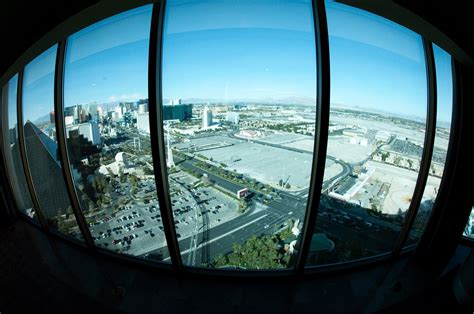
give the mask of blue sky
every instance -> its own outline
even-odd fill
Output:
[[[29,120],[33,122],[38,118],[47,114],[54,110],[54,76],[57,45],[54,45],[34,59],[24,68],[23,83],[23,118],[24,122]]]
[[[426,117],[427,95],[426,70],[421,36],[397,24],[372,14],[337,3],[328,3],[327,10],[330,47],[331,71],[331,99],[332,103],[372,108],[399,114],[421,117]],[[451,110],[452,88],[450,61],[450,56],[439,47],[435,47],[435,56],[437,63],[439,91],[438,118],[444,121],[450,121]]]
[[[433,49],[435,62],[435,67],[437,78],[437,120],[440,121],[450,123],[452,114],[453,88],[451,62],[451,56],[445,51],[436,45],[433,45]]]
[[[310,103],[315,101],[316,74],[314,33],[310,1],[264,0],[217,1],[213,0],[168,0],[166,10],[163,49],[163,95],[164,99],[187,98],[242,100],[303,100]],[[330,39],[331,77],[331,103],[357,106],[422,117],[426,116],[426,79],[423,52],[420,36],[396,24],[368,13],[338,3],[327,3],[327,10]],[[149,5],[108,18],[68,37],[66,56],[64,98],[66,106],[96,102],[133,101],[147,97],[147,72],[151,6]],[[53,92],[46,87],[52,79],[51,64],[57,48],[53,47],[31,63],[42,64],[51,71],[35,69],[36,80],[30,94],[25,93],[32,119],[50,112]],[[450,118],[451,79],[449,55],[435,47],[439,89],[439,118],[446,121]]]
[[[315,42],[310,1],[254,1],[242,0],[237,2],[213,1],[168,1],[165,23],[163,50],[163,98],[198,98],[227,99],[231,100],[300,97],[311,98],[314,104],[316,95]]]
[[[97,23],[74,34],[69,37],[66,52],[64,94],[65,107],[77,104],[86,104],[94,102],[103,103],[117,101],[132,101],[148,97],[147,79],[148,75],[148,56],[149,38],[152,6],[149,5],[122,13]]]
[[[7,90],[8,94],[7,98],[8,106],[8,123],[9,129],[11,129],[16,125],[17,117],[16,105],[17,99],[17,91],[18,79],[18,75],[14,75],[9,81],[8,83]]]

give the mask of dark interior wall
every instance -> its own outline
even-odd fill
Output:
[[[474,59],[474,31],[472,16],[474,4],[474,0],[457,0],[453,1],[433,0],[395,0],[393,1],[411,11],[436,27],[454,41]]]
[[[0,1],[0,64],[0,75],[1,77],[11,64],[34,43],[56,26],[70,17],[88,7],[98,2],[98,0],[91,0],[69,1],[65,0],[59,1],[53,1],[49,0],[43,1],[28,1],[24,0],[16,1],[9,0],[5,1]]]

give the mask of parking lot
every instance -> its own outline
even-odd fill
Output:
[[[91,230],[92,235],[97,246],[109,249],[117,252],[121,252],[132,255],[141,255],[166,245],[158,202],[155,200],[147,204],[138,202],[133,205],[124,205],[114,216],[110,215],[93,223]]]
[[[91,223],[91,230],[92,236],[97,246],[115,251],[133,255],[142,255],[160,248],[166,249],[166,245],[161,216],[157,199],[153,199],[148,204],[136,200],[133,205],[123,205],[115,215],[110,215]],[[201,232],[204,227],[210,228],[230,220],[238,216],[237,210],[238,204],[236,200],[221,192],[211,187],[195,186],[200,181],[184,172],[171,175],[170,190],[176,192],[172,198],[172,204],[173,214],[177,235],[179,239],[191,236],[195,232]]]
[[[191,236],[194,232],[199,232],[208,225],[210,228],[230,220],[238,216],[237,210],[238,208],[238,202],[234,199],[211,186],[205,187],[201,181],[184,172],[180,172],[175,174],[170,175],[170,189],[176,193],[171,197],[172,202],[172,206],[178,238]]]

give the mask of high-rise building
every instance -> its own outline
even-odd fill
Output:
[[[146,133],[150,133],[149,117],[149,113],[147,112],[143,113],[138,113],[137,118],[137,129]]]
[[[81,108],[79,112],[79,123],[84,123],[90,120],[90,118],[89,114],[87,110],[83,108]]]
[[[180,104],[176,105],[164,105],[163,108],[163,120],[179,120],[181,121],[186,120],[190,120],[192,117],[192,104]]]
[[[67,125],[66,128],[66,134],[68,139],[69,137],[69,132],[75,130],[76,130],[82,135],[90,142],[94,145],[98,145],[101,144],[101,141],[99,128],[97,123],[90,121],[90,122],[73,125]]]
[[[204,128],[208,127],[212,125],[212,113],[208,106],[206,106],[203,111],[202,116],[202,127]]]
[[[173,156],[171,145],[170,143],[171,139],[170,140],[171,135],[169,130],[168,129],[167,136],[167,166],[170,168],[174,166],[175,166]]]
[[[170,104],[173,105],[180,105],[182,101],[180,98],[176,98],[178,99],[174,99],[170,101]]]
[[[73,110],[74,123],[81,123],[81,119],[82,105],[75,105],[72,110]]]
[[[132,111],[134,108],[134,103],[132,102],[127,102],[123,103],[123,104],[126,111],[127,112]]]
[[[65,107],[64,110],[64,116],[70,116],[74,117],[74,110],[75,106],[71,106],[69,107]]]
[[[97,106],[97,112],[96,110],[97,116],[97,120],[99,121],[103,118],[104,114],[103,108],[99,106],[98,108]]]
[[[16,123],[14,127],[9,129],[10,144],[13,145],[15,143],[16,143],[18,136],[17,127]]]
[[[148,103],[142,103],[138,105],[138,113],[140,114],[148,112]]]
[[[115,109],[114,120],[118,120],[122,119],[124,112],[125,112],[125,108],[122,106],[119,106],[115,107]]]
[[[72,116],[65,116],[65,124],[66,126],[73,125],[74,123],[74,117]]]
[[[50,123],[54,124],[55,122],[55,113],[56,112],[52,111],[50,113]]]

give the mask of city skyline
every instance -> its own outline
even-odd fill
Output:
[[[246,2],[227,13],[232,17],[245,16],[246,25],[233,25],[222,17],[213,25],[208,19],[203,22],[186,20],[190,25],[177,27],[178,22],[165,24],[163,59],[163,96],[167,99],[181,98],[236,102],[243,101],[283,103],[309,105],[316,102],[316,68],[314,50],[314,35],[311,22],[310,2],[304,1],[292,5],[286,1],[279,1],[280,5],[285,7],[286,17],[284,26],[276,26],[275,20],[282,19],[281,10],[267,10],[264,21],[274,28],[263,28],[263,22],[258,20],[259,6],[253,14],[243,15],[243,10],[248,10],[252,3]],[[405,49],[395,48],[378,31],[371,34],[372,41],[367,45],[345,38],[341,33],[343,20],[328,5],[328,18],[330,22],[331,78],[337,77],[338,81],[331,80],[331,102],[348,106],[378,109],[424,118],[426,103],[425,80],[424,65],[413,67],[415,56]],[[91,31],[99,26],[94,25],[70,36],[66,57],[75,62],[68,64],[65,74],[65,107],[95,102],[99,104],[148,98],[147,86],[148,40],[151,12],[151,6],[144,6],[110,18],[114,25],[114,33],[118,28],[124,35],[120,41],[105,30],[97,34]],[[418,82],[405,76],[384,80],[377,76],[365,75],[358,80],[366,86],[364,90],[374,90],[369,94],[360,92],[360,87],[354,82],[346,79],[344,73],[361,70],[360,64],[364,64],[365,69],[376,71],[381,64],[394,72],[401,64],[421,78]],[[52,95],[43,91],[30,96],[31,105],[30,120],[34,120],[50,111],[52,107]],[[439,118],[446,122],[450,121],[451,112],[449,95],[452,88],[446,81],[438,83]],[[438,77],[450,76],[450,56],[435,45],[437,61]],[[176,15],[183,19],[192,14],[193,10],[179,10],[179,6],[170,3],[166,13],[165,23]],[[54,72],[42,72],[35,75],[36,84],[46,86],[46,82],[52,82]],[[45,52],[49,59],[46,64],[54,64],[56,45]],[[370,20],[378,25],[392,23],[373,15]],[[409,31],[398,25],[399,38]],[[356,20],[356,28],[366,27],[368,23]],[[211,6],[209,2],[201,2],[195,6]],[[301,19],[297,19],[296,14],[306,12]],[[352,51],[340,55],[333,51]],[[223,11],[214,10],[208,14],[216,14]],[[375,94],[382,94],[384,98],[374,97]],[[386,45],[391,51],[379,48]],[[83,93],[84,88],[88,89],[88,93]],[[119,23],[127,18],[127,23]],[[184,32],[194,28],[198,30]],[[417,47],[412,41],[411,47]],[[124,54],[127,62],[123,62]]]
[[[165,225],[170,214],[184,265],[198,267],[235,267],[249,269],[280,269],[293,267],[310,199],[316,189],[321,189],[317,223],[314,228],[308,265],[344,262],[390,252],[397,241],[410,208],[420,206],[407,241],[417,243],[436,200],[448,151],[450,129],[437,129],[422,199],[412,201],[427,161],[425,156],[427,95],[424,50],[420,36],[388,21],[340,4],[327,3],[331,70],[331,107],[325,152],[315,151],[320,125],[316,116],[316,56],[311,1],[243,1],[238,2],[171,0],[166,7],[163,42],[163,96],[158,103],[172,103],[157,108],[167,142],[157,151],[153,145],[155,117],[148,112],[147,60],[151,5],[131,10],[96,23],[70,36],[67,41],[64,69],[64,131],[65,137],[57,136],[53,120],[55,45],[26,65],[23,75],[23,109],[22,139],[10,130],[9,162],[17,161],[17,172],[31,177],[34,189],[23,184],[24,192],[37,193],[38,205],[35,209],[43,212],[51,227],[77,238],[81,233],[70,205],[68,190],[45,188],[42,177],[47,176],[51,185],[63,183],[64,174],[73,180],[77,200],[95,246],[115,252],[170,263]],[[435,47],[440,103],[452,98],[449,58],[440,48]],[[315,153],[325,160],[324,169],[314,168]],[[46,119],[42,125],[27,122],[40,114]],[[164,174],[168,183],[156,185],[155,174]],[[8,105],[11,114],[16,114],[17,99],[12,98]],[[244,247],[249,247],[264,259],[253,260]],[[315,174],[323,170],[322,185],[314,185]],[[56,140],[61,140],[68,150],[59,155]],[[444,117],[445,106],[440,104],[437,118]],[[52,192],[62,194],[54,203]],[[24,141],[25,154],[19,150]]]

